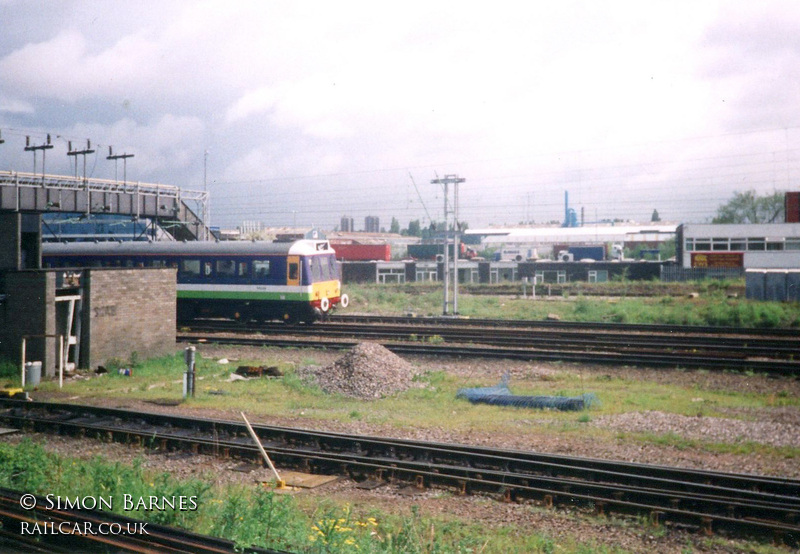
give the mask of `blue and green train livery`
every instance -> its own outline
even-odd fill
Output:
[[[210,242],[163,242],[47,243],[42,245],[43,267],[129,267],[175,268],[177,272],[177,321],[186,321],[200,317],[220,317],[244,320],[269,320],[278,319],[288,322],[311,322],[326,317],[335,306],[347,307],[348,296],[341,293],[341,283],[334,250],[325,240],[301,240],[293,242],[256,242],[234,241]]]

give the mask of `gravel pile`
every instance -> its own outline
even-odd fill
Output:
[[[367,399],[379,398],[403,391],[417,385],[412,381],[418,372],[412,365],[379,344],[368,342],[362,342],[332,364],[324,367],[316,366],[306,366],[299,369],[300,377],[316,384],[327,393],[334,393],[356,398]]]
[[[746,421],[735,419],[708,417],[692,417],[655,411],[634,412],[612,416],[601,416],[593,420],[594,424],[604,428],[611,428],[628,432],[650,432],[660,434],[672,433],[688,439],[733,444],[741,442],[754,442],[779,447],[788,446],[795,447],[800,446],[800,426],[795,423],[779,423],[772,421]]]

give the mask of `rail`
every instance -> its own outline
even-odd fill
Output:
[[[313,431],[255,424],[254,431],[277,463],[317,474],[347,474],[369,487],[391,484],[410,484],[421,489],[438,486],[457,490],[459,494],[476,493],[495,495],[506,501],[538,501],[549,507],[557,505],[569,507],[578,504],[593,506],[598,515],[610,512],[645,514],[656,524],[668,521],[701,529],[708,533],[718,530],[741,535],[767,535],[797,546],[800,535],[797,519],[800,509],[800,481],[786,478],[715,472],[511,450]],[[9,425],[37,431],[74,434],[142,445],[165,453],[175,449],[186,449],[198,453],[257,460],[261,458],[243,424],[237,422],[86,406],[0,400],[0,420]]]
[[[713,370],[755,371],[773,375],[800,376],[800,361],[797,354],[800,344],[797,339],[787,337],[738,339],[731,337],[656,336],[644,333],[639,335],[631,333],[615,338],[598,333],[551,331],[522,333],[494,328],[484,328],[479,334],[432,324],[425,326],[384,326],[372,324],[323,324],[306,327],[288,327],[284,324],[233,324],[226,322],[208,320],[179,325],[177,340],[187,342],[303,348],[347,349],[364,340],[377,341],[392,352],[402,354],[492,358],[582,363]]]
[[[329,317],[328,322],[353,323],[425,325],[434,324],[452,326],[465,326],[531,328],[572,329],[593,332],[601,330],[623,333],[637,332],[699,335],[703,334],[724,335],[753,336],[798,337],[798,330],[791,328],[759,328],[712,326],[668,324],[641,324],[606,322],[582,322],[576,321],[489,319],[462,317],[444,317],[382,316],[347,314],[349,315],[334,314]]]

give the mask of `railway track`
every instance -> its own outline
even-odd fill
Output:
[[[557,360],[581,363],[602,363],[667,367],[744,370],[793,375],[800,374],[800,337],[766,333],[762,330],[756,335],[744,335],[727,329],[714,336],[704,330],[699,334],[691,334],[691,328],[675,327],[651,329],[640,326],[622,327],[538,327],[540,322],[513,322],[516,326],[502,327],[495,321],[476,324],[471,320],[405,318],[404,322],[398,323],[392,318],[367,318],[363,321],[340,317],[329,322],[306,326],[288,327],[279,323],[246,324],[219,320],[196,321],[182,328],[181,339],[238,344],[267,344],[281,346],[348,348],[354,345],[351,339],[380,341],[384,346],[397,353],[495,357],[532,360]],[[295,339],[278,337],[300,337]]]
[[[255,424],[255,433],[278,465],[313,473],[348,475],[367,488],[393,483],[417,488],[446,487],[461,494],[474,493],[489,494],[506,501],[536,501],[548,506],[586,506],[598,513],[630,513],[647,516],[655,523],[666,522],[712,532],[773,537],[792,545],[800,544],[800,481],[775,477],[724,473],[460,445],[349,435]],[[162,452],[180,449],[221,456],[262,460],[244,425],[233,421],[204,419],[85,406],[0,400],[0,421],[7,425],[33,431],[69,434],[134,443]]]
[[[638,332],[699,335],[708,334],[719,336],[743,336],[798,337],[798,330],[779,328],[775,329],[661,324],[639,324],[604,322],[582,322],[547,320],[510,320],[457,317],[376,316],[370,315],[331,315],[327,321],[338,323],[355,322],[377,324],[427,324],[471,327],[506,327],[536,329],[561,329],[582,330],[592,332],[605,330],[620,333]]]
[[[180,529],[134,519],[105,511],[82,509],[63,509],[54,504],[52,510],[45,498],[0,488],[0,547],[3,551],[26,552],[93,552],[170,553],[223,554],[239,552],[250,554],[260,554],[279,553],[275,550],[256,548],[240,549],[231,541],[193,533]],[[35,508],[23,509],[20,505],[35,498]]]

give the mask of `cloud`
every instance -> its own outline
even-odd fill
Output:
[[[587,2],[489,4],[326,2],[294,3],[191,1],[110,3],[70,0],[42,9],[21,1],[7,4],[9,31],[0,35],[0,126],[20,129],[17,141],[32,129],[134,152],[127,169],[135,178],[197,188],[203,176],[203,152],[210,147],[208,180],[219,184],[216,215],[230,196],[230,219],[252,209],[244,182],[281,180],[280,193],[291,185],[299,190],[284,207],[313,199],[329,213],[352,205],[362,209],[404,210],[397,191],[405,194],[409,220],[422,216],[407,173],[412,171],[429,206],[442,204],[429,180],[434,171],[460,173],[469,180],[462,191],[465,212],[475,225],[494,217],[522,218],[519,203],[535,190],[541,212],[535,219],[559,218],[564,188],[571,189],[571,198],[621,216],[639,206],[648,218],[657,199],[679,206],[711,182],[702,161],[759,149],[774,152],[789,143],[769,135],[736,147],[741,138],[718,138],[726,133],[797,124],[800,69],[797,9],[788,3],[668,2],[599,4]],[[10,142],[0,152],[0,162],[30,167],[30,155]],[[96,176],[114,169],[98,156]],[[625,202],[609,201],[611,189],[624,191]],[[67,162],[59,151],[47,165]],[[726,196],[721,183],[714,194]],[[695,142],[694,137],[719,137]]]
[[[770,3],[765,6],[737,5],[709,27],[703,41],[704,53],[700,74],[710,82],[717,111],[725,129],[737,130],[797,126],[800,122],[800,116],[796,83],[800,82],[800,38],[796,31],[800,22],[800,13],[792,4]]]
[[[225,121],[229,124],[235,123],[240,120],[249,118],[249,117],[267,112],[275,107],[276,101],[276,95],[272,87],[264,87],[257,90],[247,92],[235,102],[233,106],[229,107],[227,111]]]
[[[109,124],[87,123],[77,123],[70,127],[59,130],[57,135],[53,134],[55,147],[52,154],[48,156],[48,168],[71,175],[75,170],[68,165],[73,162],[65,156],[68,141],[72,142],[74,148],[81,148],[89,137],[95,153],[87,157],[87,172],[91,177],[106,178],[114,176],[114,163],[105,160],[109,145],[113,146],[115,153],[129,153],[135,156],[127,161],[127,173],[129,180],[170,184],[197,188],[197,181],[190,183],[180,175],[195,166],[202,172],[202,145],[199,139],[204,134],[204,124],[200,119],[166,114],[151,124],[140,124],[131,119],[122,119]],[[122,168],[120,164],[118,177],[122,178]]]
[[[123,97],[132,91],[155,88],[156,76],[147,60],[156,57],[157,46],[141,36],[126,36],[111,48],[97,53],[90,52],[84,35],[74,29],[63,31],[48,41],[26,45],[0,60],[0,77],[13,81],[18,94],[34,98],[53,98],[73,103],[85,98],[110,97]]]
[[[0,93],[0,112],[3,112],[13,114],[30,114],[34,113],[34,108],[30,103],[20,100],[8,97],[4,94]]]

